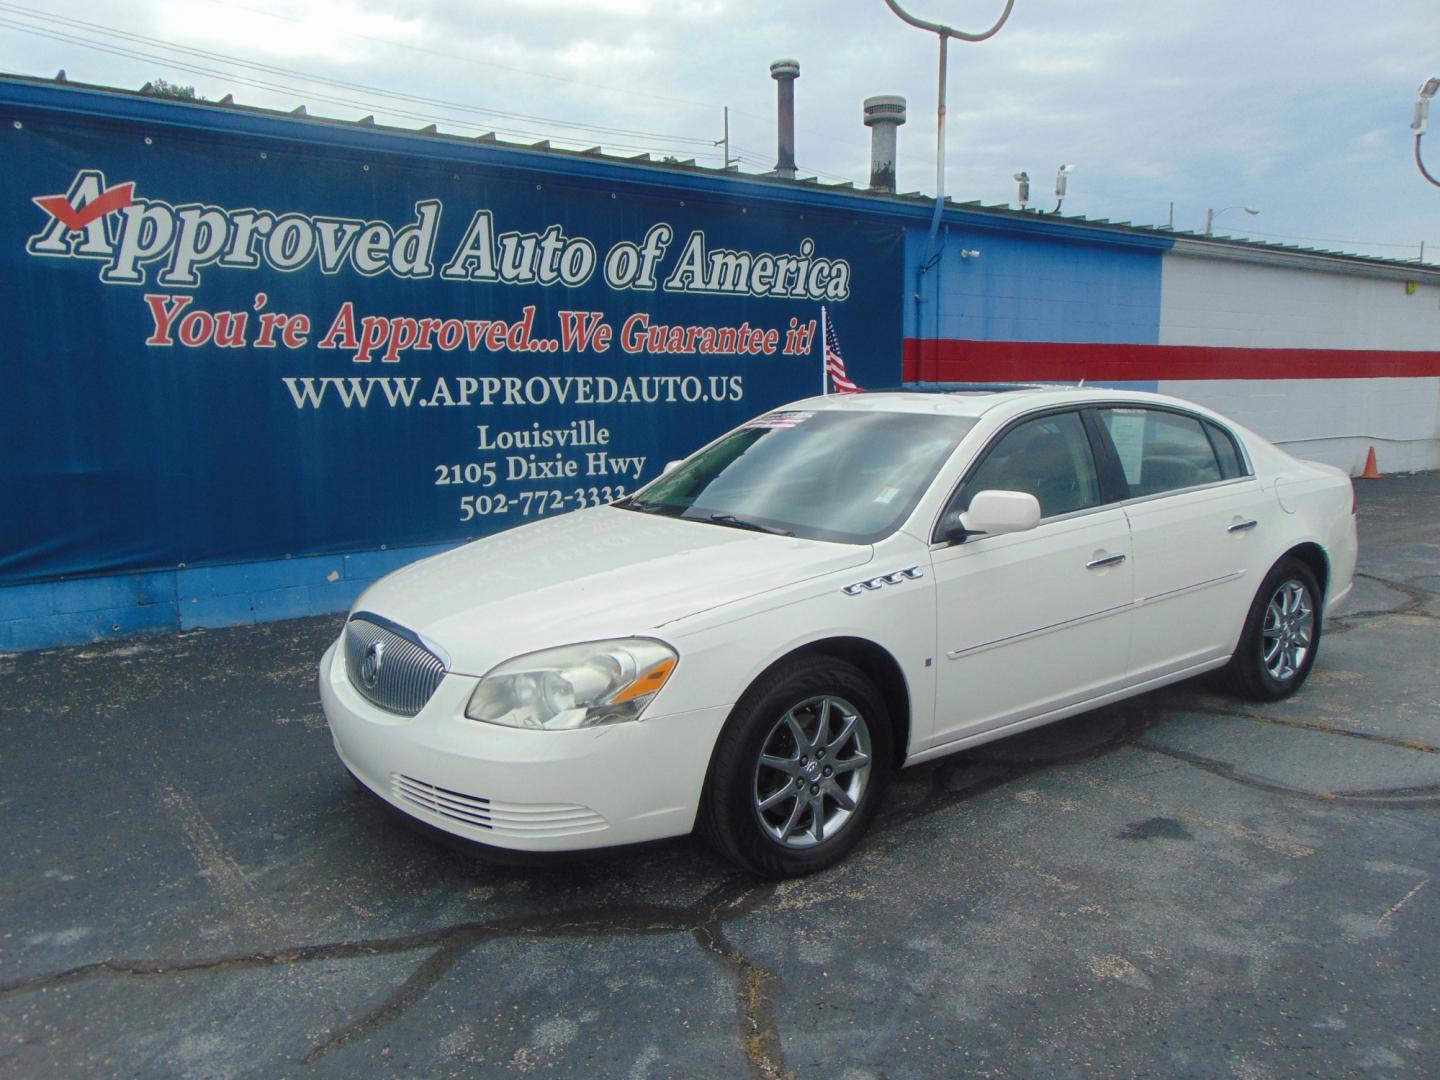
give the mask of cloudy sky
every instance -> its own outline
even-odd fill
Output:
[[[469,134],[492,129],[507,137],[720,162],[721,107],[729,106],[732,142],[745,171],[765,171],[775,159],[773,58],[799,59],[797,157],[802,173],[863,184],[868,176],[868,133],[861,123],[861,100],[874,93],[903,93],[911,109],[900,139],[900,189],[934,192],[936,40],[903,24],[878,0],[183,0],[0,0],[0,70],[133,88],[156,76],[248,104],[347,118],[374,114],[383,122]],[[1012,173],[1029,170],[1035,203],[1051,209],[1056,166],[1074,162],[1064,212],[1163,226],[1173,201],[1175,228],[1200,230],[1208,207],[1255,206],[1256,218],[1233,208],[1218,220],[1215,232],[1406,259],[1440,262],[1440,193],[1416,171],[1409,122],[1418,84],[1440,71],[1440,6],[1433,0],[1390,0],[1382,5],[1319,0],[1017,0],[1010,21],[990,42],[951,45],[946,186],[953,197],[1001,204],[1017,197]],[[966,29],[983,29],[999,14],[1004,0],[909,0],[910,11]],[[1425,160],[1440,173],[1439,105]]]

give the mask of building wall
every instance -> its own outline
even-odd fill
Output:
[[[1001,381],[1079,382],[1153,389],[1214,407],[1298,455],[1360,473],[1373,446],[1382,472],[1440,468],[1440,275],[1430,272],[1184,240],[1141,248],[1090,235],[1073,223],[1055,222],[1045,236],[1008,234],[951,226],[941,237],[939,262],[921,277],[929,250],[925,229],[913,225],[907,241],[905,378],[912,382]],[[981,253],[962,259],[962,248]]]
[[[1382,471],[1403,472],[1440,467],[1440,286],[1417,283],[1412,294],[1403,281],[1299,270],[1171,253],[1164,260],[1159,341],[1165,346],[1199,346],[1217,350],[1212,378],[1161,378],[1159,390],[1213,407],[1267,436],[1297,456],[1334,464],[1358,475],[1372,446]],[[1242,371],[1281,356],[1289,377],[1230,377],[1233,357]],[[1248,350],[1268,350],[1259,357]]]
[[[947,226],[937,241],[943,256],[927,274],[922,304],[906,304],[906,334],[912,338],[995,341],[1156,343],[1159,339],[1161,299],[1160,249],[1139,249],[1047,236]],[[917,268],[924,263],[929,242],[927,229],[911,228],[906,241],[907,284],[912,292]],[[940,301],[935,303],[935,286],[939,285]]]
[[[0,177],[0,270],[11,312],[0,376],[0,651],[40,648],[135,633],[219,626],[343,610],[378,576],[436,550],[624,494],[658,475],[663,464],[758,414],[820,390],[822,310],[841,328],[856,382],[870,387],[896,383],[903,332],[897,293],[903,263],[904,219],[882,200],[803,185],[0,77],[0,123],[8,156]]]
[[[446,206],[441,243],[482,206],[505,228],[539,230],[555,222],[612,250],[665,221],[680,241],[704,229],[711,249],[815,252],[844,259],[853,273],[849,298],[827,302],[853,377],[865,388],[947,381],[1056,381],[1153,388],[1211,405],[1299,453],[1359,471],[1372,445],[1385,471],[1440,467],[1440,271],[1243,247],[1061,218],[950,205],[932,242],[929,203],[808,185],[637,164],[0,78],[0,119],[12,152],[0,177],[0,258],[12,273],[11,365],[0,420],[0,651],[39,648],[144,632],[221,626],[342,610],[375,578],[423,555],[520,521],[491,519],[461,527],[444,463],[474,460],[477,423],[519,431],[573,420],[567,403],[465,412],[438,383],[504,375],[606,379],[683,370],[746,392],[658,406],[650,396],[584,406],[624,441],[641,483],[669,459],[743,419],[814,391],[821,371],[814,337],[789,336],[818,321],[820,300],[608,288],[478,287],[337,273],[244,271],[203,264],[206,283],[173,288],[197,308],[329,314],[353,293],[363,314],[517,318],[526,303],[552,329],[563,307],[619,320],[643,311],[658,324],[766,327],[788,344],[774,355],[686,360],[642,349],[627,357],[579,347],[549,360],[509,351],[448,359],[429,351],[374,362],[293,348],[183,349],[145,337],[156,310],[143,290],[107,285],[89,251],[31,252],[25,237],[86,208],[101,192],[177,210],[188,199],[222,208],[255,205],[257,187],[277,208],[406,224],[425,198]],[[415,410],[336,400],[376,370],[437,387]],[[296,397],[295,380],[335,384],[324,414]],[[96,244],[120,225],[113,208],[88,226]],[[363,498],[355,498],[354,462],[365,462]],[[75,186],[95,170],[94,193]]]

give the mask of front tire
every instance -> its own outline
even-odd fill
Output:
[[[761,678],[738,702],[716,744],[698,823],[701,833],[725,857],[760,877],[785,878],[808,874],[838,862],[855,846],[873,819],[892,772],[893,752],[890,720],[883,697],[864,673],[846,662],[827,657],[810,657],[788,664]]]
[[[1290,696],[1304,683],[1315,660],[1321,634],[1322,593],[1311,569],[1293,556],[1284,558],[1272,568],[1259,589],[1249,611],[1237,649],[1224,673],[1231,689],[1239,695],[1257,701],[1275,701]]]

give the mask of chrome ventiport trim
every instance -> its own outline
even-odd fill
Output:
[[[884,585],[892,585],[899,584],[906,580],[911,580],[923,577],[924,573],[923,568],[917,565],[894,571],[845,586],[840,589],[844,594],[852,596],[857,595],[864,591],[876,591]]]

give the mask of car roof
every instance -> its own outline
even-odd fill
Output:
[[[1032,384],[940,384],[933,389],[869,391],[813,397],[792,403],[782,408],[807,410],[922,413],[978,418],[997,409],[1009,415],[1044,407],[1116,401],[1168,405],[1206,412],[1190,403],[1155,393],[1115,388]]]

